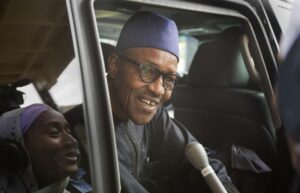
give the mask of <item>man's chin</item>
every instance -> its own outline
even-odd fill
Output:
[[[154,114],[148,115],[147,116],[145,115],[132,116],[131,119],[134,123],[140,125],[144,125],[150,122],[154,116],[155,112]]]

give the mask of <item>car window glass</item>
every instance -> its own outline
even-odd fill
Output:
[[[292,6],[292,4],[294,0],[273,0],[269,1],[271,6],[272,6],[274,13],[278,21],[284,35],[286,33],[287,27],[289,23]]]
[[[53,99],[58,106],[78,105],[82,103],[82,91],[80,78],[79,67],[78,63],[76,59],[73,59],[60,75],[57,80],[56,84],[52,86],[49,92],[53,98]]]
[[[188,35],[181,35],[179,41],[180,60],[178,66],[178,73],[179,73],[183,75],[188,74],[188,71],[193,58],[198,48],[199,42],[199,40],[198,40],[192,36]]]
[[[86,185],[80,181],[82,179],[90,185],[90,174],[88,162],[89,157],[86,145],[89,142],[85,135],[86,129],[83,113],[82,84],[78,62],[75,58],[74,50],[71,33],[66,2],[59,0],[46,0],[42,2],[30,0],[25,2],[5,1],[0,3],[0,12],[1,18],[0,31],[1,49],[0,53],[1,57],[0,90],[0,106],[1,114],[19,107],[26,107],[31,104],[36,103],[45,103],[61,113],[69,123],[72,135],[77,139],[81,155],[80,159],[74,158],[76,153],[69,152],[68,157],[79,165],[84,170],[80,170],[71,178],[80,184],[81,188]],[[62,158],[55,164],[63,165]],[[17,192],[29,192],[26,188]],[[66,133],[70,134],[69,128],[67,128]],[[18,92],[19,91],[24,92],[23,96]],[[51,156],[48,160],[54,160]],[[82,189],[76,191],[82,193]],[[68,124],[62,124],[67,127]],[[71,189],[76,187],[72,185]],[[44,172],[46,176],[48,172]]]
[[[24,94],[23,96],[24,104],[20,106],[22,107],[25,107],[31,104],[38,103],[42,103],[42,100],[33,84],[31,82],[31,84],[21,87],[16,90],[18,90],[22,91]]]

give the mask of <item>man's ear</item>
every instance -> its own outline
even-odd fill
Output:
[[[115,78],[117,76],[120,63],[120,59],[118,55],[114,53],[110,55],[108,59],[108,70],[107,68],[108,76],[111,78]]]

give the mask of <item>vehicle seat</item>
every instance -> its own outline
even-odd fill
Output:
[[[174,107],[174,112],[175,118],[185,125],[196,138],[203,144],[208,147],[215,149],[219,148],[226,144],[233,143],[253,150],[269,167],[274,168],[277,157],[277,152],[275,142],[275,131],[265,97],[263,91],[250,78],[239,48],[239,37],[241,37],[241,30],[238,28],[231,28],[223,33],[220,38],[202,43],[199,47],[194,57],[185,83],[178,85],[174,91],[171,100]]]
[[[114,51],[115,47],[112,45],[107,43],[101,42],[102,54],[103,52],[103,57],[105,64],[106,70],[107,72],[107,67],[108,59],[111,53],[112,54]]]

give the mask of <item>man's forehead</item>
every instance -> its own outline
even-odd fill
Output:
[[[135,48],[125,49],[127,50],[122,53],[133,59],[137,60],[137,61],[142,63],[151,64],[155,66],[161,70],[164,71],[171,73],[175,73],[177,69],[178,60],[177,59],[174,55],[166,51],[159,49],[142,47],[144,48]]]
[[[135,48],[131,48],[124,50],[125,51],[121,53],[126,53],[124,54],[137,57],[143,57],[148,56],[149,59],[151,59],[154,57],[156,57],[158,59],[169,59],[174,61],[174,63],[177,63],[177,59],[175,55],[167,51],[161,49],[148,47],[137,47]],[[140,58],[142,59],[144,58]]]

